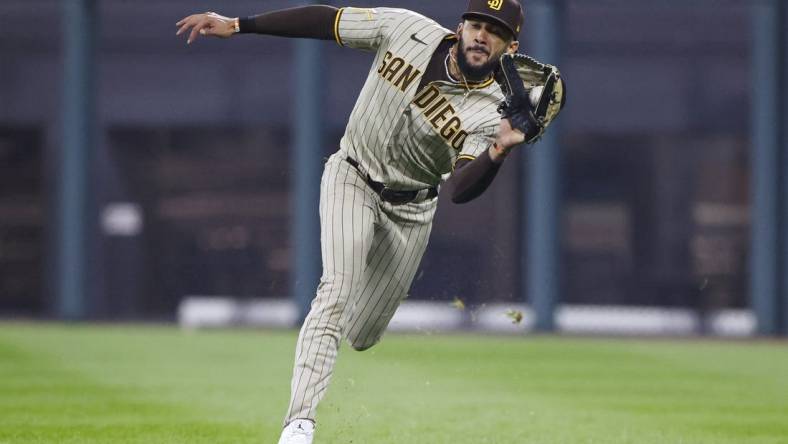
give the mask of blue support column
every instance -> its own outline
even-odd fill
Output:
[[[87,268],[87,238],[90,166],[95,130],[95,98],[94,94],[95,60],[95,42],[97,19],[96,0],[67,0],[63,2],[64,38],[64,73],[62,115],[62,144],[58,182],[57,229],[58,255],[56,277],[56,314],[63,319],[78,319],[86,316]]]
[[[757,333],[767,335],[777,334],[779,326],[778,296],[781,292],[780,275],[780,245],[784,243],[780,230],[786,220],[781,215],[780,202],[784,199],[781,195],[780,174],[781,163],[780,148],[780,96],[785,93],[781,88],[779,74],[780,20],[777,14],[781,0],[770,0],[753,4],[753,82],[752,129],[751,142],[752,146],[751,177],[752,182],[751,269],[750,295],[752,307],[757,317]]]
[[[308,312],[310,303],[314,297],[321,273],[321,262],[319,216],[319,196],[323,154],[323,96],[324,86],[320,76],[324,69],[321,45],[326,43],[313,40],[297,40],[295,44],[296,99],[294,116],[292,125],[294,146],[291,168],[293,173],[292,194],[293,210],[293,224],[291,244],[293,250],[292,277],[291,288],[300,311],[301,322]]]
[[[523,207],[527,209],[523,223],[526,228],[525,244],[522,251],[526,252],[521,275],[526,277],[527,283],[521,287],[527,291],[523,298],[528,300],[535,313],[535,329],[544,333],[555,330],[555,310],[560,297],[560,238],[561,232],[560,209],[560,122],[560,118],[553,123],[540,142],[535,145],[526,148],[527,154],[523,158],[526,175],[523,179],[525,201]],[[563,2],[548,0],[540,3],[531,3],[526,11],[525,30],[525,42],[537,59],[560,67],[560,50]]]
[[[782,181],[780,231],[782,238],[781,262],[782,278],[780,293],[781,297],[776,303],[781,313],[781,317],[778,321],[777,333],[788,337],[788,180],[785,175],[788,170],[788,132],[785,127],[788,123],[788,99],[786,99],[786,87],[788,87],[788,65],[786,61],[788,49],[787,38],[786,16],[788,12],[788,7],[784,1],[776,0],[773,7],[776,21],[775,30],[776,85],[775,96],[777,102],[776,106],[778,111],[775,137],[782,157],[781,164],[782,169],[779,175]]]

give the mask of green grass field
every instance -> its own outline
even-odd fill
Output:
[[[390,334],[374,349],[359,354],[344,345],[329,394],[321,406],[315,443],[639,443],[788,443],[788,343],[594,339],[549,337],[494,337]],[[175,328],[134,326],[114,327],[0,323],[0,443],[275,443],[287,401],[295,332],[243,331],[184,332]]]

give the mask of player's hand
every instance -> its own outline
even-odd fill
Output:
[[[490,148],[489,153],[491,159],[496,163],[500,162],[515,148],[525,142],[525,136],[521,131],[512,128],[511,123],[508,118],[501,119],[500,128],[494,145]]]
[[[207,13],[191,15],[183,19],[175,24],[180,28],[175,35],[180,35],[192,28],[187,40],[187,44],[193,43],[199,35],[211,36],[223,38],[227,38],[231,36],[235,33],[235,19],[222,16],[213,12],[207,12]]]
[[[497,143],[504,149],[510,150],[525,142],[525,135],[521,131],[512,128],[510,120],[506,118],[501,119],[499,132],[497,138]]]

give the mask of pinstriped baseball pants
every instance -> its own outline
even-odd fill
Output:
[[[317,406],[324,395],[332,375],[341,338],[345,337],[353,348],[360,351],[368,349],[378,342],[400,303],[406,296],[427,245],[437,199],[394,207],[380,199],[369,187],[360,173],[343,159],[347,156],[341,151],[331,157],[327,163],[322,177],[320,201],[321,241],[323,271],[315,299],[301,329],[297,342],[289,408],[285,423],[298,419],[315,419]]]

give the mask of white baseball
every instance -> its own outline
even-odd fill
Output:
[[[535,107],[538,103],[541,97],[544,87],[542,86],[537,86],[533,88],[532,88],[529,94],[529,100],[530,98],[531,105]]]

